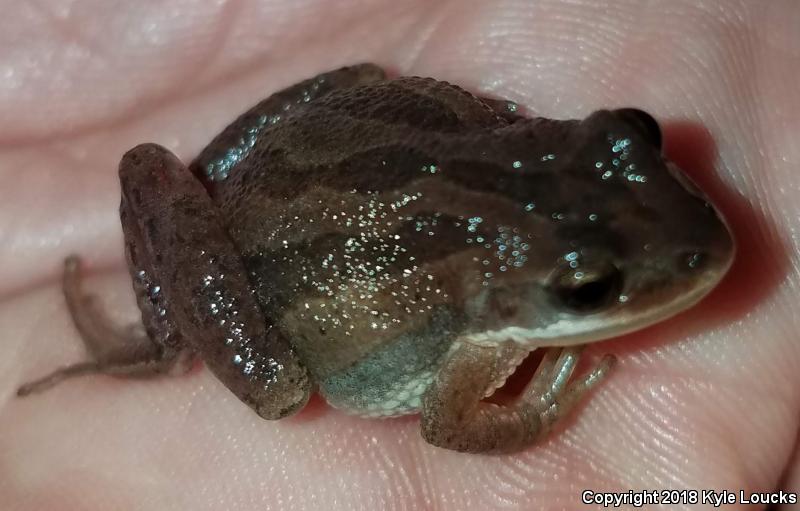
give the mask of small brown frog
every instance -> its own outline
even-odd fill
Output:
[[[20,389],[20,395],[42,390],[69,376],[93,373],[140,377],[179,371],[198,355],[226,386],[265,419],[280,419],[301,410],[315,389],[334,407],[365,417],[387,417],[420,412],[423,438],[436,445],[471,452],[514,451],[532,444],[608,374],[614,359],[608,355],[583,377],[571,378],[583,345],[644,327],[693,305],[716,285],[732,263],[735,243],[717,211],[677,167],[662,156],[660,127],[650,115],[637,109],[601,110],[578,122],[523,117],[512,102],[479,98],[449,83],[414,76],[388,79],[378,66],[365,64],[326,73],[278,92],[249,110],[218,135],[188,168],[164,147],[146,143],[126,152],[119,166],[122,194],[120,213],[128,262],[146,333],[137,334],[111,325],[81,290],[77,258],[67,260],[64,288],[71,314],[94,360],[63,368]],[[502,406],[484,403],[531,350],[549,348],[532,380],[515,402]]]

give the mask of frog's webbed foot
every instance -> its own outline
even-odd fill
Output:
[[[100,306],[95,295],[85,293],[82,288],[82,276],[80,272],[80,259],[76,256],[70,256],[65,261],[63,280],[63,291],[71,317],[92,359],[60,368],[41,378],[22,385],[17,392],[17,396],[24,396],[46,390],[66,379],[89,374],[105,374],[117,376],[145,378],[171,372],[185,372],[191,365],[191,357],[181,355],[186,352],[170,349],[152,340],[140,325],[130,325],[123,327],[114,324],[107,316]]]
[[[424,396],[422,408],[422,435],[431,444],[460,451],[473,452],[506,452],[519,450],[534,443],[545,435],[558,420],[567,415],[576,404],[609,373],[615,361],[613,355],[607,355],[587,374],[570,382],[570,378],[578,361],[582,347],[549,348],[531,381],[517,400],[509,405],[501,406],[481,401],[501,370],[505,367],[495,348],[462,343],[447,359]]]

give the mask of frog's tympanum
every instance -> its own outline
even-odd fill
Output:
[[[449,83],[418,77],[387,79],[382,69],[368,63],[326,73],[278,92],[246,112],[220,133],[188,167],[160,145],[142,144],[125,153],[119,167],[122,195],[120,211],[128,263],[145,329],[122,329],[109,322],[81,289],[77,258],[67,259],[64,287],[70,312],[93,358],[20,388],[21,395],[41,390],[67,377],[90,373],[135,377],[181,372],[197,355],[228,388],[264,419],[278,419],[298,412],[316,390],[335,408],[364,417],[389,417],[420,412],[422,435],[429,443],[465,452],[517,451],[540,438],[610,372],[615,358],[607,355],[583,376],[571,378],[583,345],[646,327],[693,305],[718,283],[733,261],[734,241],[717,211],[680,170],[662,156],[660,127],[650,115],[637,109],[600,110],[579,121],[523,117],[512,102],[479,98]],[[549,348],[531,381],[514,403],[498,405],[481,401],[501,385],[528,353],[541,346]]]

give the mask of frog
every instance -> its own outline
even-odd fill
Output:
[[[318,392],[332,407],[367,419],[419,414],[421,436],[432,445],[463,452],[508,453],[528,448],[543,438],[614,371],[616,356],[603,355],[582,375],[574,374],[585,347],[662,321],[696,304],[720,282],[734,260],[735,242],[723,216],[683,170],[664,156],[661,127],[651,114],[636,108],[601,109],[580,120],[557,120],[526,115],[514,101],[477,96],[456,85],[431,78],[388,75],[380,66],[364,63],[325,72],[270,95],[230,123],[186,166],[170,150],[153,143],[140,144],[124,154],[119,165],[120,213],[127,263],[143,322],[132,329],[109,321],[96,297],[83,289],[80,257],[70,255],[65,262],[63,288],[70,313],[91,359],[61,368],[18,389],[21,396],[43,391],[70,377],[92,374],[134,379],[185,373],[199,358],[228,389],[265,420],[282,419],[303,410],[311,395]],[[491,403],[491,398],[532,352],[541,348],[544,354],[525,388],[508,403]]]

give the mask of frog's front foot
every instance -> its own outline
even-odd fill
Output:
[[[513,404],[501,406],[481,401],[504,366],[495,348],[463,343],[450,355],[441,368],[435,380],[424,396],[422,410],[422,435],[430,444],[465,452],[505,452],[518,450],[534,443],[545,435],[558,420],[567,415],[578,402],[610,372],[616,360],[613,355],[606,355],[588,374],[571,382],[570,379],[579,359],[582,346],[548,349],[532,380]]]

